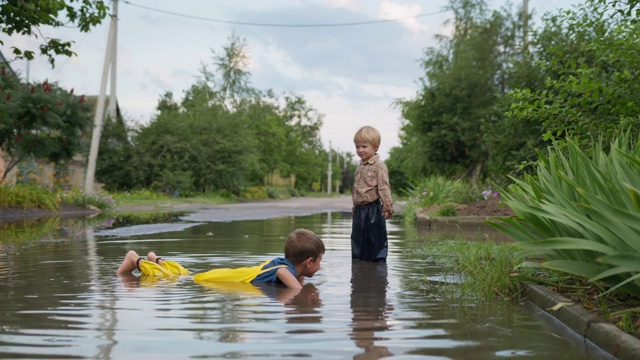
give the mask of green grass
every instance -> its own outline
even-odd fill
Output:
[[[521,280],[513,276],[518,263],[517,257],[518,247],[512,243],[498,243],[483,241],[450,240],[430,241],[420,248],[412,251],[411,256],[416,258],[434,262],[440,266],[442,270],[441,277],[444,281],[437,288],[449,296],[460,296],[466,298],[493,299],[497,296],[504,299],[513,300],[517,299],[522,290]],[[457,279],[464,279],[464,281],[452,281]]]
[[[122,193],[115,193],[112,195],[118,207],[121,208],[144,206],[153,207],[167,207],[179,205],[215,205],[233,203],[237,202],[236,198],[213,193],[203,194],[191,197],[173,197],[147,190],[138,190],[138,191]]]
[[[14,185],[2,184],[0,187],[0,208],[16,208],[24,210],[31,208],[38,208],[48,210],[55,210],[59,209],[59,202],[62,200],[58,198],[57,194],[46,188],[41,186],[32,184]]]
[[[499,243],[488,241],[446,240],[428,242],[423,246],[410,252],[408,256],[437,264],[441,269],[440,277],[441,281],[433,288],[442,296],[454,299],[469,299],[473,301],[493,301],[497,299],[510,302],[520,301],[525,283],[534,283],[543,285],[560,294],[631,335],[640,337],[640,298],[620,291],[608,292],[609,286],[600,286],[591,282],[584,278],[558,271],[542,268],[537,264],[541,259],[532,259],[522,262],[522,250],[518,243]],[[432,283],[428,278],[411,282],[413,288],[423,288]]]

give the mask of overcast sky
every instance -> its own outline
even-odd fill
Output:
[[[212,50],[220,52],[232,33],[246,40],[250,60],[251,86],[261,90],[273,90],[278,96],[288,92],[304,97],[311,106],[324,116],[321,139],[327,149],[330,143],[335,150],[353,152],[353,134],[362,125],[372,125],[382,132],[381,157],[386,160],[391,147],[399,145],[398,133],[401,123],[399,110],[391,106],[395,100],[413,98],[418,91],[421,74],[420,61],[425,48],[435,46],[434,35],[448,33],[442,24],[452,15],[444,10],[447,0],[382,1],[374,0],[245,0],[223,1],[199,0],[120,0],[118,4],[117,97],[126,121],[146,124],[156,114],[155,108],[161,94],[171,90],[176,100],[181,100],[185,90],[197,80],[201,64],[212,65]],[[108,20],[87,34],[70,28],[59,29],[41,28],[41,35],[75,41],[76,58],[57,58],[55,68],[51,69],[45,59],[38,59],[27,65],[26,61],[14,61],[11,66],[31,81],[49,80],[80,94],[95,95],[99,93],[109,26]],[[577,0],[529,0],[529,8],[537,15],[581,2]],[[17,37],[3,40],[2,50],[6,57],[11,55],[10,46],[32,47],[42,40]],[[317,25],[350,24],[370,21],[367,25],[293,27],[264,25]],[[507,2],[488,0],[491,8],[499,8]],[[227,22],[239,22],[263,25],[241,25]],[[522,1],[513,1],[514,5],[521,6]]]

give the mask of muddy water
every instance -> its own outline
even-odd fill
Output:
[[[438,297],[427,289],[418,290],[408,285],[412,279],[438,275],[437,265],[408,260],[402,253],[421,243],[398,223],[389,223],[390,255],[387,264],[353,263],[350,258],[349,238],[351,221],[349,213],[330,212],[306,216],[215,223],[187,221],[183,218],[138,225],[110,220],[94,222],[41,223],[25,227],[34,230],[0,228],[0,358],[184,359],[189,358],[260,358],[375,359],[383,357],[439,359],[598,359],[607,357],[579,341],[574,341],[556,327],[548,325],[525,307],[500,304],[471,304]],[[301,227],[310,229],[322,237],[327,247],[321,270],[300,293],[292,293],[274,286],[203,286],[195,284],[188,276],[173,280],[141,281],[137,276],[117,277],[114,273],[126,251],[131,248],[143,253],[153,250],[164,257],[178,261],[195,273],[217,267],[252,265],[282,254],[284,238],[290,230]]]

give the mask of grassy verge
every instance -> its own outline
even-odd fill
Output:
[[[610,286],[588,283],[585,279],[538,267],[539,259],[522,263],[521,250],[517,244],[459,240],[430,241],[422,247],[411,252],[409,256],[437,264],[441,268],[440,281],[435,289],[444,297],[492,301],[499,299],[506,301],[518,301],[521,297],[524,282],[542,284],[559,293],[633,336],[640,337],[640,298],[619,291],[609,292]],[[434,281],[426,278],[413,284],[414,287],[423,287]]]
[[[198,194],[190,197],[174,197],[147,190],[142,190],[109,194],[104,192],[99,192],[92,194],[85,193],[82,189],[58,190],[32,184],[11,185],[5,184],[0,186],[0,208],[15,208],[25,210],[31,208],[36,208],[53,211],[60,210],[60,205],[65,204],[84,206],[94,206],[105,212],[115,211],[127,213],[127,209],[147,208],[151,211],[156,211],[184,205],[198,205],[203,206],[235,203],[244,200],[252,200],[283,199],[292,196],[287,192],[278,192],[277,194],[270,188],[258,197],[252,195],[248,197],[238,197],[217,193]],[[304,193],[304,196],[318,198],[343,196],[343,194],[310,193]],[[269,197],[272,192],[278,197]]]
[[[0,184],[0,209],[5,208],[12,208],[24,210],[35,208],[52,211],[59,210],[62,204],[67,204],[81,206],[94,206],[100,209],[104,212],[108,212],[115,209],[115,201],[107,194],[102,193],[88,194],[79,189],[67,190],[62,190],[52,189],[36,184],[22,184],[16,185],[4,184]]]
[[[214,193],[202,194],[191,197],[173,197],[158,193],[146,190],[122,193],[114,193],[113,197],[118,207],[122,208],[133,207],[167,207],[179,205],[217,205],[237,202],[236,198],[221,195]]]

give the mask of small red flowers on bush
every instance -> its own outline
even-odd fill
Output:
[[[43,112],[46,113],[47,113],[49,109],[48,110],[48,106],[44,106],[43,108]]]
[[[20,142],[21,140],[21,135],[16,135],[15,140],[16,142]]]
[[[84,99],[84,95],[80,97],[79,103],[83,103]]]
[[[11,93],[9,93],[11,92],[7,93],[6,98],[6,100],[10,100],[11,98]]]
[[[61,106],[62,104],[62,103],[60,100],[57,104],[57,106]]]
[[[2,75],[4,76],[6,73],[6,68],[4,67],[2,67],[1,70]]]

